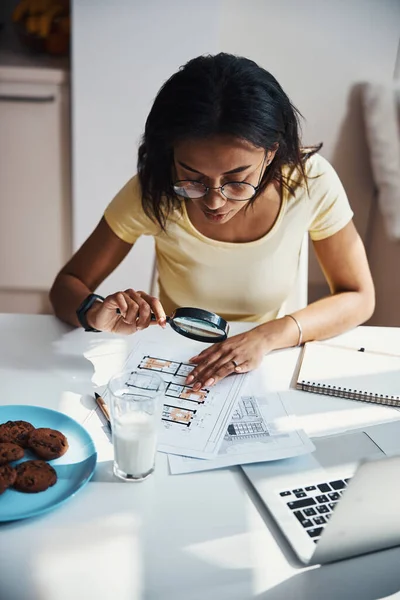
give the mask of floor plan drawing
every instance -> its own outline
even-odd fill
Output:
[[[204,403],[206,399],[209,392],[208,390],[204,388],[197,391],[195,391],[189,386],[182,385],[170,382],[168,382],[165,395],[200,404]]]
[[[152,390],[151,383],[146,377],[141,377],[143,378],[136,379],[135,383],[131,383],[131,379],[129,378],[127,379],[126,384],[129,387],[135,388],[135,392],[138,390],[143,390],[143,394],[144,393],[148,390]],[[157,388],[152,388],[155,389]]]
[[[224,438],[224,442],[231,442],[238,443],[239,441],[246,442],[250,440],[270,437],[270,433],[259,408],[256,398],[252,396],[242,396],[239,400]]]
[[[249,374],[243,386],[227,427],[217,456],[207,461],[202,461],[186,456],[169,456],[170,470],[174,474],[200,471],[269,460],[275,460],[297,456],[311,452],[315,449],[313,444],[302,430],[298,428],[296,422],[287,411],[279,393],[275,392],[266,392],[261,371],[257,370]]]
[[[165,452],[190,456],[205,459],[215,457],[222,443],[236,405],[245,376],[240,374],[224,379],[215,386],[194,391],[191,385],[186,385],[186,379],[196,365],[188,363],[188,357],[193,356],[193,342],[184,340],[166,347],[150,342],[140,342],[134,347],[125,364],[125,369],[137,372],[154,371],[165,381],[165,388],[161,419],[163,426],[160,431],[158,449]],[[198,345],[194,348],[198,353]]]
[[[185,385],[182,383],[178,383],[176,378],[186,378],[194,368],[194,365],[169,360],[150,356],[144,356],[139,365],[139,369],[155,371],[171,376],[174,380],[166,381],[166,390],[165,395],[167,396],[201,404],[205,401],[209,391],[205,388],[194,392],[191,386]]]
[[[140,361],[139,368],[144,369],[166,373],[175,376],[187,377],[192,370],[194,369],[194,365],[188,363],[178,362],[166,359],[158,358],[150,356],[144,356],[142,360]]]
[[[185,425],[189,427],[196,413],[196,410],[190,410],[164,404],[162,414],[162,419],[169,422],[181,424]]]

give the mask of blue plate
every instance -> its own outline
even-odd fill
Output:
[[[26,420],[36,427],[47,427],[61,431],[68,438],[69,448],[65,455],[49,462],[57,472],[58,479],[55,485],[43,492],[37,493],[24,493],[8,488],[0,497],[0,522],[10,521],[30,517],[44,513],[58,506],[67,500],[86,484],[92,476],[96,465],[97,455],[93,441],[87,431],[73,419],[62,413],[41,407],[25,405],[9,405],[0,407],[0,424],[10,420]],[[15,465],[28,459],[39,458],[28,450],[25,450],[25,458],[10,464]]]

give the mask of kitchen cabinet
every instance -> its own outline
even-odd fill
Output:
[[[49,306],[47,297],[48,291],[57,272],[71,253],[70,194],[70,134],[68,70],[30,66],[0,65],[0,312],[48,312]]]

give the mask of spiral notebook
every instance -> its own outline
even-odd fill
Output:
[[[299,373],[296,386],[300,390],[332,396],[393,406],[400,407],[400,356],[367,351],[315,342],[310,342],[305,344]]]

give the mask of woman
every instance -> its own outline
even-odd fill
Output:
[[[258,366],[265,354],[273,350],[297,345],[309,340],[328,338],[360,324],[371,316],[374,308],[374,289],[363,245],[352,221],[352,212],[340,181],[329,163],[314,151],[304,153],[300,147],[297,112],[273,76],[248,59],[222,53],[215,56],[204,56],[191,60],[165,83],[158,94],[148,117],[138,156],[138,175],[129,181],[109,205],[96,229],[56,277],[50,296],[56,315],[67,322],[87,329],[129,334],[149,326],[152,312],[160,325],[165,327],[166,317],[178,306],[196,306],[218,313],[227,319],[255,322],[255,328],[208,348],[192,359],[196,366],[187,381],[196,389],[213,384],[233,372],[246,372]],[[160,291],[159,299],[130,288],[101,299],[91,294],[127,255],[138,237],[143,234],[155,237]],[[302,241],[307,230],[331,291],[330,295],[291,315],[284,315],[284,303],[295,281]]]

